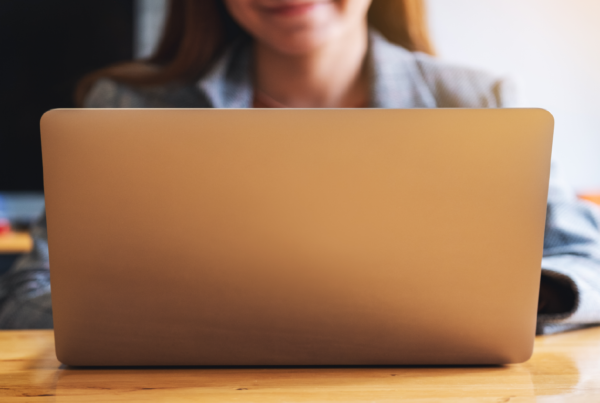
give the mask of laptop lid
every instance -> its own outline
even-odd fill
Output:
[[[59,361],[72,365],[319,365],[498,364],[524,361],[531,355],[535,330],[553,126],[552,115],[541,109],[441,109],[423,110],[363,109],[329,110],[103,109],[99,110],[52,110],[42,117],[42,142],[56,347]]]

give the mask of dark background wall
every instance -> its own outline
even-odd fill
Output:
[[[131,59],[133,55],[134,9],[133,0],[1,0],[0,5],[0,191],[43,190],[39,124],[40,118],[45,111],[55,108],[74,107],[73,92],[78,79],[88,72],[118,61]]]

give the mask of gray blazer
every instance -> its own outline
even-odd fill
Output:
[[[410,52],[387,41],[377,33],[371,32],[368,58],[371,84],[370,106],[378,108],[495,107],[507,107],[520,106],[513,86],[510,81],[478,71],[455,66],[421,53]],[[600,322],[600,213],[595,207],[579,200],[553,167],[551,176],[542,267],[543,274],[571,288],[575,296],[574,306],[571,311],[560,315],[538,315],[538,332],[549,333]],[[134,88],[106,79],[98,81],[90,92],[85,103],[85,107],[172,108],[252,108],[253,92],[251,74],[252,65],[251,46],[246,42],[238,42],[217,60],[210,71],[196,83],[140,88]],[[22,259],[0,281],[0,328],[51,327],[51,313],[48,256],[44,218],[36,230],[35,250]]]

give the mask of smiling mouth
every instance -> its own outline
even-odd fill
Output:
[[[299,16],[307,13],[322,5],[327,4],[324,2],[303,2],[305,3],[287,4],[271,7],[264,8],[266,12],[273,15],[286,17]]]

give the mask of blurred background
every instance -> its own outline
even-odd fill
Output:
[[[600,1],[594,0],[427,0],[432,34],[439,56],[450,61],[483,69],[515,78],[527,105],[545,108],[553,114],[556,122],[553,155],[578,193],[600,193],[600,47],[597,42],[600,37]]]
[[[78,79],[86,73],[115,62],[144,57],[151,53],[161,29],[167,0],[5,0],[0,3],[0,123],[0,235],[10,223],[14,229],[26,229],[31,220],[43,210],[43,188],[39,125],[40,116],[51,108],[74,107],[72,94]],[[427,0],[431,33],[439,57],[458,64],[471,66],[515,78],[528,105],[548,109],[556,118],[554,158],[579,194],[600,194],[600,96],[600,47],[596,45],[600,32],[600,0]],[[0,243],[0,251],[23,250],[28,244],[6,248],[6,237]],[[4,256],[0,256],[0,274]]]

